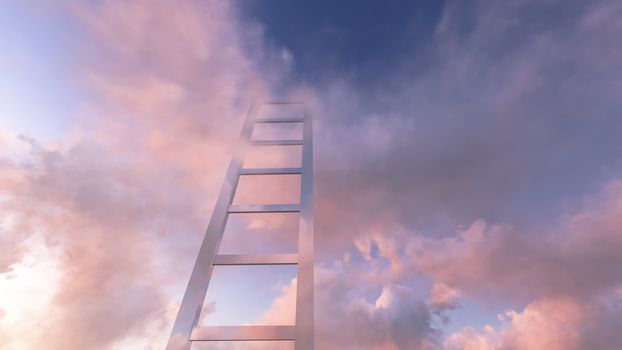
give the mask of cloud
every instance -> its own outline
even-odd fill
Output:
[[[427,303],[434,309],[452,309],[457,307],[457,301],[461,296],[461,292],[448,286],[441,282],[435,282],[430,291],[430,298]]]
[[[432,317],[425,303],[409,288],[395,284],[374,282],[362,275],[358,275],[357,271],[345,268],[338,264],[320,270],[317,286],[316,306],[316,340],[318,349],[433,349],[438,331],[432,327]],[[380,294],[374,298],[371,292],[380,288]]]
[[[77,134],[62,140],[31,140],[13,146],[14,135],[1,131],[0,146],[12,153],[0,159],[0,274],[7,278],[35,255],[34,270],[53,260],[57,276],[36,330],[25,338],[17,330],[30,326],[2,304],[0,341],[11,349],[61,348],[66,349],[161,348],[167,337],[184,286],[248,102],[287,87],[309,102],[316,117],[317,340],[319,349],[537,348],[615,348],[620,320],[615,292],[620,284],[622,185],[611,178],[619,178],[621,65],[619,4],[614,1],[493,4],[480,2],[468,8],[458,2],[448,2],[429,46],[413,49],[381,79],[358,86],[342,75],[321,86],[290,86],[284,76],[298,55],[287,48],[266,49],[260,26],[239,24],[234,5],[224,2],[106,2],[68,5],[83,38],[75,38],[80,73],[88,92],[76,122]],[[442,339],[443,331],[434,321],[448,309],[459,309],[462,299],[520,304],[503,315],[500,327],[467,328]],[[263,316],[262,322],[284,322],[291,317],[295,281],[290,282]],[[611,183],[576,211],[581,198],[605,182]],[[255,222],[250,229],[271,224]],[[49,252],[36,256],[33,248]],[[560,213],[572,213],[557,222]]]
[[[619,309],[607,308],[599,304],[583,304],[572,298],[560,297],[560,298],[536,300],[525,307],[522,312],[509,310],[499,315],[502,324],[497,330],[488,324],[480,330],[467,327],[460,331],[450,335],[442,344],[445,349],[584,349],[590,348],[615,349],[619,345],[621,340],[619,336],[609,332],[612,328],[620,324],[619,315]]]
[[[296,298],[297,279],[294,278],[289,284],[282,287],[280,295],[274,300],[269,308],[260,318],[258,324],[275,325],[290,325],[295,324]]]
[[[622,214],[620,183],[614,182],[607,186],[598,197],[593,198],[583,211],[565,218],[559,225],[548,232],[544,231],[536,233],[518,232],[509,226],[491,225],[478,221],[456,236],[442,239],[414,238],[406,250],[406,255],[410,257],[414,266],[451,286],[456,286],[467,293],[525,300],[545,297],[572,296],[578,298],[592,298],[601,292],[613,288],[621,282],[622,276],[614,267],[621,262],[618,252],[622,247],[622,239],[618,233],[622,228],[622,223],[619,219]]]
[[[74,71],[87,87],[75,126],[80,137],[67,135],[65,140],[33,140],[23,136],[30,149],[20,148],[0,161],[1,269],[2,277],[20,270],[21,262],[35,249],[59,251],[56,257],[58,279],[37,317],[35,330],[25,337],[18,330],[31,323],[14,315],[27,309],[26,305],[18,306],[0,320],[2,328],[16,331],[2,331],[0,343],[9,344],[7,349],[61,348],[66,349],[161,348],[166,341],[183,288],[223,175],[230,149],[252,96],[262,96],[268,88],[255,72],[254,63],[246,57],[243,41],[254,34],[237,28],[234,14],[228,4],[216,2],[132,2],[105,1],[91,4],[68,4],[73,17],[72,25],[85,36],[71,38],[79,66]],[[12,137],[3,131],[0,144],[4,151]],[[25,244],[33,237],[42,237],[35,247]],[[35,267],[49,263],[46,259],[33,262]],[[36,280],[23,291],[36,290]]]
[[[513,325],[504,331],[504,342],[510,343],[507,345],[502,345],[502,347],[529,349],[567,349],[576,346],[579,335],[576,329],[577,322],[581,319],[581,308],[575,301],[571,300],[557,299],[559,300],[552,300],[540,301],[529,304],[521,314],[514,311],[508,311],[505,315]]]
[[[319,260],[330,261],[351,248],[344,263],[353,270],[368,269],[358,280],[361,285],[404,284],[415,290],[421,281],[411,282],[421,272],[436,286],[444,285],[467,299],[484,305],[504,303],[523,305],[527,313],[547,307],[561,308],[571,304],[579,305],[579,319],[569,341],[549,338],[553,346],[581,346],[599,338],[584,329],[594,320],[609,319],[610,310],[592,305],[600,295],[609,293],[622,279],[615,266],[619,266],[620,192],[616,189],[621,170],[618,110],[622,108],[617,97],[622,70],[618,59],[622,53],[611,41],[620,31],[619,21],[606,14],[619,12],[621,7],[612,0],[592,3],[566,2],[541,3],[530,1],[512,4],[491,4],[483,1],[472,7],[448,1],[430,46],[404,55],[403,64],[386,71],[386,78],[358,85],[346,76],[339,76],[316,89],[316,95],[309,98],[317,116],[317,236]],[[494,349],[497,345],[477,331],[477,341]],[[598,345],[604,347],[619,343],[613,338]],[[606,321],[592,328],[608,328]],[[345,289],[358,296],[354,286]]]
[[[151,267],[155,247],[153,241],[140,227],[140,207],[126,207],[128,213],[116,209],[117,203],[138,202],[120,187],[123,171],[100,173],[100,163],[90,162],[86,158],[106,161],[101,153],[82,145],[72,150],[67,154],[34,148],[31,160],[12,169],[22,175],[16,187],[5,193],[1,211],[10,218],[11,224],[7,231],[9,240],[32,236],[41,236],[43,241],[28,249],[54,249],[59,251],[57,259],[58,276],[55,288],[51,286],[49,304],[43,305],[47,316],[41,313],[38,325],[41,329],[27,337],[21,337],[17,334],[6,334],[8,344],[13,343],[15,348],[34,348],[47,346],[55,348],[78,348],[91,347],[95,342],[102,349],[136,329],[140,329],[146,320],[161,318],[157,311],[166,303],[166,298],[157,286],[161,279],[153,274]],[[35,266],[50,262],[34,260]],[[133,210],[137,220],[131,220]]]
[[[532,1],[510,4],[491,4],[485,1],[469,5],[449,1],[429,46],[414,49],[403,56],[401,64],[387,70],[385,77],[366,84],[357,84],[346,76],[339,76],[316,89],[314,110],[319,120],[317,133],[318,237],[329,245],[349,244],[354,236],[372,224],[383,225],[396,222],[408,227],[433,228],[436,234],[477,220],[542,223],[566,210],[565,206],[617,177],[622,167],[618,154],[622,146],[616,132],[606,131],[622,127],[617,111],[622,107],[615,95],[622,77],[622,68],[613,57],[621,57],[622,53],[610,40],[620,31],[618,22],[601,14],[620,11],[615,1],[584,3],[555,2],[544,4]],[[602,15],[603,22],[590,19]]]
[[[360,275],[360,284],[373,285],[373,281],[397,283],[422,273],[434,281],[430,290],[429,313],[438,310],[443,322],[450,322],[441,311],[458,307],[456,298],[521,303],[526,305],[522,312],[510,310],[501,315],[502,327],[499,331],[488,327],[480,331],[468,327],[457,333],[449,334],[444,346],[451,349],[465,348],[576,349],[590,347],[584,344],[596,344],[604,348],[614,347],[620,341],[611,333],[605,342],[601,333],[609,334],[610,324],[618,324],[619,298],[618,291],[622,277],[615,267],[622,263],[618,253],[622,247],[621,233],[622,227],[621,182],[612,182],[597,195],[591,196],[581,211],[564,217],[547,231],[536,232],[521,232],[507,225],[491,225],[480,220],[450,237],[437,237],[400,230],[376,233],[357,241],[357,255],[369,265],[358,263],[364,274]],[[375,306],[384,304],[382,296]],[[433,339],[433,331],[425,335]],[[375,248],[377,253],[369,254]],[[401,299],[402,306],[406,299]]]

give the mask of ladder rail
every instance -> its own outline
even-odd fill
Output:
[[[166,350],[189,350],[191,346],[191,333],[199,318],[212,274],[214,261],[222,239],[228,215],[228,210],[233,200],[238,183],[245,156],[245,147],[238,147],[234,153],[227,172],[204,237],[179,309]],[[240,136],[241,140],[250,140],[258,107],[255,103],[252,103],[248,110]]]
[[[302,166],[301,183],[298,252],[297,294],[296,299],[295,350],[314,350],[314,239],[313,216],[313,129],[312,115],[305,105],[304,112],[303,138],[304,142],[302,153]]]

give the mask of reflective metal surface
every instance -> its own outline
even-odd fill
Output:
[[[298,260],[297,254],[272,254],[250,255],[217,255],[214,264],[215,266],[222,265],[292,265],[297,264]]]
[[[166,349],[171,350],[189,350],[191,345],[190,338],[191,332],[199,318],[213,269],[213,262],[220,244],[226,223],[229,206],[233,199],[239,178],[239,173],[243,163],[245,152],[244,146],[235,151],[213,211],[212,215],[192,272]],[[253,124],[258,108],[253,104],[249,109],[241,133],[241,139],[250,140],[253,128]]]
[[[229,213],[269,213],[292,212],[300,212],[300,205],[296,204],[263,204],[261,205],[231,205],[229,208]]]
[[[209,327],[195,327],[192,333],[191,340],[194,341],[261,341],[284,340],[295,340],[295,330],[294,326],[213,326]]]
[[[260,140],[258,141],[254,141],[253,140],[252,145],[259,146],[272,146],[293,145],[303,145],[304,140]]]
[[[242,169],[240,172],[241,175],[276,175],[297,174],[301,174],[303,168],[256,168],[252,169]]]
[[[287,123],[302,122],[306,121],[304,117],[290,117],[288,118],[264,118],[258,119],[257,118],[256,123]]]
[[[295,350],[309,350],[314,349],[314,242],[313,211],[313,125],[310,111],[305,107],[303,134],[304,141],[302,159],[301,190],[300,215],[298,249],[298,268],[297,281]]]

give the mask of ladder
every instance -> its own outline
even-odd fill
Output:
[[[278,340],[293,341],[297,350],[314,350],[314,279],[313,275],[314,255],[313,210],[313,147],[312,140],[313,132],[312,117],[307,107],[302,102],[270,101],[262,104],[251,103],[241,133],[241,138],[246,145],[235,150],[222,187],[217,200],[186,289],[166,349],[171,350],[189,350],[193,342],[200,341],[273,341]],[[297,265],[297,280],[295,325],[289,326],[211,326],[201,327],[197,325],[209,284],[214,266],[231,266],[234,265]],[[298,254],[220,255],[218,252],[229,213],[287,213],[299,212]],[[265,175],[281,175],[284,174],[301,174],[300,204],[232,205],[240,176]],[[242,168],[248,147],[265,146],[278,146],[302,145],[302,163],[300,168]],[[256,123],[303,123],[303,136],[301,140],[276,140],[258,141],[250,140]],[[304,108],[301,116],[256,118],[261,105],[281,106],[286,105],[299,105]]]

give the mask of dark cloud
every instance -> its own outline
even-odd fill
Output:
[[[534,2],[488,5],[483,2],[467,13],[462,12],[460,4],[448,4],[434,33],[435,46],[422,51],[414,50],[403,56],[403,65],[388,67],[389,78],[376,80],[373,84],[355,85],[340,77],[317,91],[318,145],[319,233],[328,240],[340,236],[347,242],[347,231],[354,235],[373,223],[398,222],[402,225],[443,231],[479,219],[510,222],[514,225],[539,225],[568,210],[568,203],[579,202],[582,196],[617,178],[622,168],[622,144],[617,134],[621,127],[617,112],[622,108],[618,95],[622,69],[616,58],[622,55],[612,41],[621,28],[610,14],[621,11],[615,3],[605,1],[585,6],[573,5],[571,10],[533,17],[527,16],[542,7]],[[466,15],[478,18],[470,32],[460,32]],[[422,71],[408,69],[431,57]],[[565,8],[565,3],[556,3],[555,8]]]
[[[319,268],[317,287],[318,293],[316,300],[317,306],[316,322],[317,326],[317,348],[322,349],[358,349],[362,348],[431,349],[437,344],[439,331],[433,327],[433,317],[425,302],[410,289],[403,286],[392,284],[381,278],[375,278],[363,271],[371,266],[366,264],[353,268],[338,263],[332,266]]]

